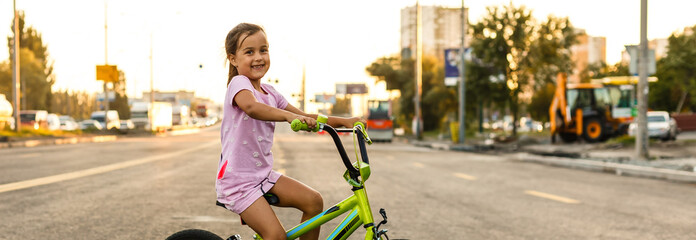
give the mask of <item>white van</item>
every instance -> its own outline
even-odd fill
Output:
[[[119,130],[120,128],[120,120],[118,112],[115,110],[109,110],[105,118],[105,114],[104,111],[97,111],[92,113],[91,118],[93,120],[95,120],[101,123],[104,128],[110,130]]]

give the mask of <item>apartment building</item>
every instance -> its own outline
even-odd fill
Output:
[[[437,57],[440,61],[444,61],[444,50],[450,48],[461,48],[462,32],[466,31],[468,25],[462,23],[462,8],[451,8],[439,6],[421,6],[421,19],[423,55]],[[402,57],[406,58],[415,56],[416,46],[416,6],[412,6],[401,9],[401,41]],[[465,8],[465,19],[468,19],[468,9]],[[467,38],[467,43],[471,41]]]

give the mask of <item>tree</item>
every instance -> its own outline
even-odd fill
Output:
[[[336,98],[336,104],[333,105],[331,109],[331,114],[333,115],[346,116],[350,116],[351,112],[351,99],[348,94],[346,97],[342,98]]]
[[[400,106],[395,110],[397,123],[407,129],[411,127],[411,122],[415,114],[414,96],[415,88],[414,84],[415,80],[415,60],[411,58],[401,59],[394,57],[382,57],[366,67],[366,71],[371,75],[377,77],[377,81],[385,81],[389,90],[398,89],[402,95],[395,106]],[[423,119],[424,124],[423,129],[427,131],[436,130],[442,126],[444,116],[449,112],[456,110],[456,93],[452,90],[444,86],[444,65],[438,62],[436,58],[432,56],[423,56],[423,63],[422,90],[423,96],[421,99]]]
[[[528,110],[532,118],[537,120],[544,121],[550,121],[549,110],[550,104],[555,94],[556,89],[556,85],[553,83],[546,83],[543,87],[535,92],[528,107]]]
[[[529,62],[529,72],[533,77],[534,84],[527,89],[534,93],[529,104],[528,111],[532,118],[545,121],[549,119],[548,110],[554,95],[557,74],[560,72],[567,73],[571,73],[574,67],[570,49],[573,45],[577,44],[579,35],[568,18],[560,18],[552,16],[548,16],[546,21],[539,25],[538,29],[532,38],[532,43],[530,47]],[[591,65],[584,71],[586,76],[593,77],[600,77],[598,72],[606,68],[606,64],[601,63],[598,65]]]
[[[96,100],[93,96],[93,94],[89,94],[85,92],[73,92],[65,90],[60,90],[53,93],[53,99],[54,103],[51,107],[50,112],[65,115],[71,116],[77,120],[89,119],[92,112],[96,110]]]
[[[378,59],[366,68],[366,71],[372,76],[377,77],[376,81],[386,81],[387,89],[392,90],[399,90],[401,94],[399,101],[399,107],[394,112],[395,119],[398,124],[408,129],[413,118],[414,114],[414,106],[413,102],[414,96],[414,85],[415,77],[414,68],[415,62],[412,58],[402,59],[395,57],[385,57]]]
[[[125,74],[122,70],[118,70],[119,76],[119,81],[113,84],[113,91],[115,95],[115,100],[109,103],[110,110],[116,110],[119,114],[120,119],[131,119],[130,108],[128,104],[128,98],[125,91],[125,87],[126,79]]]
[[[23,12],[19,12],[19,33],[18,33],[20,45],[20,79],[22,86],[23,97],[21,99],[25,101],[22,105],[29,109],[38,109],[45,110],[50,109],[52,102],[51,100],[52,96],[51,88],[55,81],[53,74],[53,64],[49,62],[47,46],[43,44],[42,38],[40,33],[32,27],[25,28],[25,16]],[[0,91],[8,96],[12,96],[12,77],[12,71],[11,67],[2,67],[0,70]],[[12,37],[8,37],[8,46],[11,50],[13,44]],[[8,66],[11,66],[14,60],[11,55]],[[10,100],[14,103],[14,97]],[[13,21],[11,28],[15,25]]]
[[[668,38],[669,46],[666,56],[658,61],[656,74],[659,80],[654,83],[650,83],[649,104],[650,108],[679,112],[689,108],[692,111],[696,111],[696,35],[696,25],[686,29],[681,33],[674,33]]]
[[[559,72],[566,73],[572,73],[574,64],[571,58],[571,53],[570,49],[573,45],[577,44],[579,35],[567,17],[560,18],[550,15],[545,22],[539,25],[538,29],[532,37],[532,43],[530,47],[530,53],[528,57],[530,72],[533,76],[534,82],[534,89],[537,90],[543,88],[549,83],[555,83],[555,78]]]
[[[503,74],[507,88],[509,108],[513,114],[514,124],[513,131],[513,135],[516,135],[516,120],[518,115],[519,95],[524,87],[529,83],[530,77],[530,60],[527,56],[530,54],[531,40],[535,28],[533,24],[533,19],[530,11],[523,6],[518,8],[511,4],[502,8],[495,6],[491,7],[487,7],[488,14],[479,22],[470,26],[473,32],[472,53],[484,63],[491,64],[492,72],[498,72]]]

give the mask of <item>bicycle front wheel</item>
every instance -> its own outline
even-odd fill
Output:
[[[205,230],[197,229],[186,229],[188,230],[183,230],[173,234],[173,235],[169,236],[166,240],[223,240],[222,238],[215,234],[211,232]]]

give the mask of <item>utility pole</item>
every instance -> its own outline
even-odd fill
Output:
[[[467,18],[465,10],[464,0],[462,0],[461,13],[462,34],[461,39],[461,68],[460,73],[459,96],[459,134],[458,143],[465,144],[465,133],[466,127],[465,123],[466,115],[465,107],[466,99],[465,92],[466,90],[465,85],[466,81],[465,70],[466,70],[465,65],[466,42],[467,24]]]
[[[637,123],[638,125],[636,137],[636,158],[640,160],[645,160],[649,159],[647,128],[647,111],[648,81],[647,77],[648,71],[648,58],[647,35],[647,0],[641,0],[641,15],[640,38],[638,68],[639,77],[638,88],[638,108]]]
[[[302,79],[301,83],[300,98],[300,110],[305,111],[305,98],[306,100],[305,93],[306,75],[306,68],[304,64],[303,66]]]
[[[108,81],[104,81],[103,85],[104,99],[104,119],[105,126],[108,122],[108,118],[107,118],[109,110],[109,94],[108,85]],[[108,44],[107,39],[108,41],[107,32],[107,2],[106,0],[104,1],[105,5],[105,23],[104,27],[105,31],[105,61],[104,65],[108,67]],[[104,126],[104,131],[108,131],[108,127]]]
[[[16,0],[14,0],[13,3],[14,16],[13,25],[13,47],[12,52],[14,60],[13,63],[13,85],[14,111],[15,127],[15,131],[19,133],[21,130],[21,121],[19,112],[20,110],[20,105],[19,103],[20,99],[19,95],[20,91],[20,48],[19,37],[20,33],[19,24],[19,18],[18,13],[16,9]]]
[[[150,63],[150,103],[148,109],[148,118],[150,126],[150,131],[154,131],[154,127],[153,116],[152,110],[154,109],[154,88],[153,67],[153,32],[151,31],[150,53],[149,57]]]
[[[421,7],[417,0],[416,5],[416,54],[415,79],[416,83],[415,85],[415,99],[414,97],[415,114],[414,118],[415,124],[415,134],[417,139],[422,139],[422,124],[421,101],[422,70],[422,26],[421,22],[422,20],[422,16]]]

